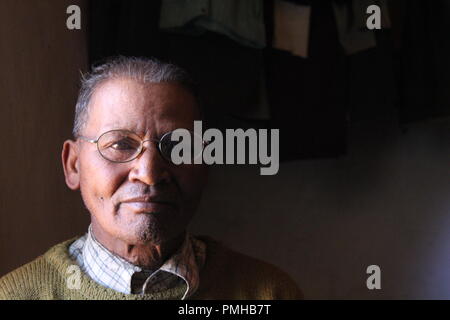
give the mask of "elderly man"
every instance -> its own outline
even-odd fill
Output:
[[[6,299],[301,299],[301,294],[294,282],[284,273],[271,265],[232,251],[208,237],[195,237],[187,232],[187,227],[197,208],[207,177],[206,165],[186,164],[176,165],[171,162],[171,151],[174,145],[170,133],[179,128],[192,130],[194,121],[202,118],[193,83],[185,72],[176,66],[152,59],[119,57],[97,67],[84,78],[76,107],[74,130],[74,140],[68,140],[63,144],[62,157],[66,183],[71,190],[80,190],[82,198],[91,215],[91,222],[87,234],[64,242],[53,247],[43,255],[0,279],[0,298]]]

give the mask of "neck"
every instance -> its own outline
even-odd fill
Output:
[[[93,235],[98,242],[114,254],[121,257],[127,261],[144,269],[153,270],[157,270],[172,255],[180,248],[185,238],[185,232],[184,232],[178,236],[161,243],[156,244],[150,243],[144,243],[132,244],[117,238],[112,237],[101,229],[93,222],[91,232],[92,230]]]

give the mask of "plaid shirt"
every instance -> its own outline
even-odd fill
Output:
[[[104,286],[125,294],[147,294],[160,291],[174,287],[184,282],[188,286],[182,298],[183,300],[192,295],[198,287],[199,283],[199,270],[204,263],[205,257],[205,244],[201,241],[187,234],[185,240],[179,250],[171,257],[157,270],[146,270],[132,264],[108,250],[95,239],[90,226],[87,234],[77,240],[70,246],[69,251],[70,257],[77,262],[83,272],[87,273],[96,282]]]

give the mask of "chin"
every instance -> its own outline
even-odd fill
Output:
[[[132,222],[128,221],[128,223],[118,225],[119,233],[119,238],[130,244],[137,245],[145,245],[149,244],[158,245],[168,240],[177,235],[175,230],[170,230],[169,226],[173,226],[174,222],[170,223],[169,221],[160,221],[155,214],[139,214]]]

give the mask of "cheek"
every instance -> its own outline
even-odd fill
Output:
[[[80,187],[82,192],[92,200],[97,199],[101,201],[110,199],[123,181],[127,176],[127,171],[120,166],[112,163],[107,163],[102,159],[95,159],[95,161],[85,162],[81,169],[81,183]]]

